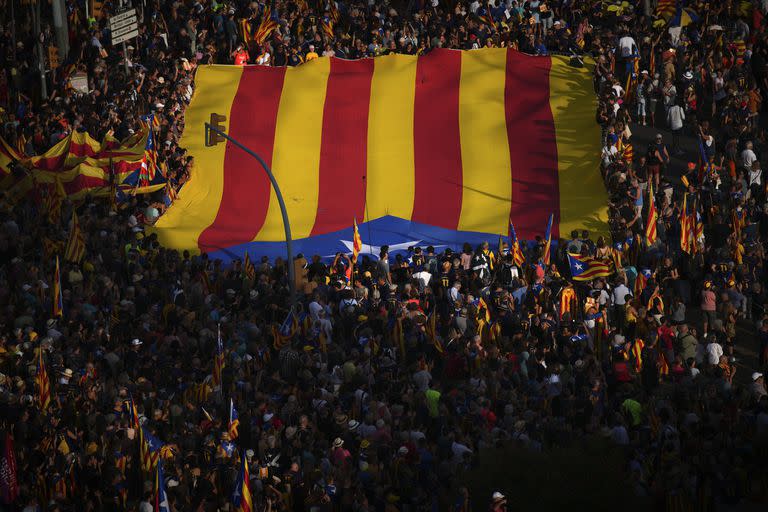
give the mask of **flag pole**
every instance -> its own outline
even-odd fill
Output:
[[[296,296],[293,257],[293,244],[289,219],[285,203],[277,181],[269,166],[258,154],[226,133],[218,123],[227,119],[212,113],[211,118],[212,123],[204,122],[205,140],[205,145],[208,147],[215,145],[223,139],[230,142],[257,160],[269,179],[275,193],[281,212],[285,234],[286,242],[288,280],[291,310],[295,304]],[[210,135],[215,133],[215,137]]]

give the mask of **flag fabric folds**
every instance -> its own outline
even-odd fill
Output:
[[[162,467],[163,467],[162,461],[158,461],[156,472],[155,487],[155,505],[154,510],[158,512],[170,512],[170,508],[165,487],[166,485]]]
[[[665,18],[665,19],[675,15],[677,8],[677,4],[680,0],[658,0],[656,11],[656,16]]]
[[[235,512],[253,512],[253,503],[250,488],[250,477],[247,459],[243,456],[241,466],[232,496],[232,501]]]
[[[56,257],[52,294],[52,304],[53,302],[52,313],[52,317],[63,317],[63,294],[61,284],[61,275],[58,255]]]
[[[655,243],[657,239],[657,224],[658,216],[655,204],[655,200],[653,192],[653,186],[651,181],[649,181],[649,199],[648,212],[645,232],[647,245],[649,246]]]
[[[273,345],[276,350],[279,350],[291,341],[295,335],[299,330],[299,322],[297,317],[291,309],[283,322],[279,327],[273,326],[273,336],[274,338]]]
[[[691,239],[689,225],[689,216],[687,210],[687,192],[683,196],[682,204],[680,209],[679,222],[681,235],[680,238],[680,246],[683,251],[687,253],[691,253],[690,245]]]
[[[354,230],[353,231],[352,261],[353,265],[357,262],[357,258],[359,254],[362,249],[362,241],[360,236],[356,218],[353,221]]]
[[[50,383],[43,358],[43,352],[41,348],[38,348],[38,354],[37,369],[35,377],[35,383],[36,381],[38,403],[40,410],[44,413],[46,413],[51,401],[51,390]]]
[[[247,251],[246,250],[243,267],[245,275],[248,279],[254,279],[256,276],[256,271],[255,266],[251,260]]]
[[[512,255],[512,258],[515,265],[522,268],[525,262],[525,258],[519,243],[514,226],[511,221],[509,224],[509,236],[510,246],[509,250]]]
[[[220,386],[222,382],[222,374],[225,363],[225,358],[220,326],[218,326],[217,333],[216,351],[214,361],[214,365],[212,377],[212,383],[214,388]]]
[[[79,227],[79,222],[76,212],[73,211],[71,226],[69,236],[64,255],[66,261],[79,264],[82,260],[86,251],[85,239]]]
[[[143,128],[137,133],[121,142],[117,141],[108,133],[102,142],[95,141],[88,133],[74,131],[40,156],[25,157],[14,150],[0,137],[0,175],[5,174],[5,178],[0,179],[0,188],[7,189],[10,197],[21,197],[36,188],[56,185],[59,195],[76,201],[88,195],[105,198],[114,189],[140,194],[152,192],[163,188],[165,180],[161,173],[154,172],[155,168],[147,165],[147,157],[157,162],[154,135],[151,128],[157,125],[157,118],[153,115],[142,121]],[[10,163],[16,161],[30,172],[17,177],[10,173]],[[136,187],[142,174],[150,173],[154,176],[145,187]]]
[[[228,426],[228,431],[231,441],[237,438],[239,434],[238,432],[239,420],[239,416],[237,411],[234,405],[233,399],[230,399],[230,406]]]
[[[138,428],[139,436],[141,463],[142,470],[150,475],[157,465],[159,460],[160,453],[163,443],[157,438],[147,431],[147,430],[143,425]]]
[[[568,254],[568,259],[572,277],[574,281],[587,281],[602,277],[609,277],[611,274],[610,266],[605,262],[591,257],[572,254]]]
[[[590,225],[591,233],[607,235],[607,195],[599,171],[599,129],[594,122],[595,100],[582,101],[592,90],[591,61],[583,68],[570,67],[568,57],[532,57],[507,48],[487,48],[471,51],[437,49],[424,55],[392,55],[356,60],[322,57],[297,67],[231,66],[204,66],[197,68],[195,96],[185,114],[186,126],[181,142],[201,169],[154,226],[161,243],[167,247],[204,252],[227,261],[243,257],[245,251],[273,257],[284,252],[285,237],[279,203],[267,175],[251,172],[247,154],[223,144],[206,148],[202,130],[212,111],[227,117],[228,134],[260,154],[272,170],[283,196],[292,200],[288,213],[296,252],[326,254],[350,250],[356,218],[360,229],[379,245],[448,245],[459,250],[464,242],[476,244],[507,231],[510,218],[521,238],[534,239],[552,217],[551,237]],[[294,144],[297,131],[306,134],[299,149]]]
[[[253,33],[252,40],[256,43],[261,45],[277,27],[278,23],[275,16],[271,13],[270,7],[266,6],[262,16],[262,20],[254,35]]]
[[[548,222],[545,234],[545,243],[543,252],[542,257],[542,261],[545,265],[549,265],[551,261],[551,247],[552,229],[552,225],[554,216],[555,215],[551,214]]]

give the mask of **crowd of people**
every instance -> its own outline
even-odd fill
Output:
[[[119,205],[98,198],[64,203],[54,223],[35,199],[0,196],[0,418],[3,440],[0,498],[12,510],[244,510],[241,479],[246,466],[253,510],[514,510],[515,496],[503,485],[488,495],[473,495],[465,482],[480,460],[505,445],[546,455],[566,444],[596,438],[617,448],[624,459],[626,492],[668,511],[767,503],[768,483],[764,452],[768,433],[768,396],[763,373],[768,363],[768,296],[763,258],[768,234],[768,206],[761,166],[765,129],[763,98],[768,91],[768,45],[761,2],[746,11],[740,2],[689,2],[699,15],[679,31],[638,5],[578,0],[410,3],[283,1],[272,2],[150,2],[140,5],[140,34],[125,49],[110,44],[107,3],[97,19],[87,19],[81,3],[69,3],[70,53],[48,80],[50,95],[41,97],[36,48],[39,34],[22,22],[0,34],[2,134],[26,155],[40,154],[73,130],[123,138],[140,129],[140,114],[156,113],[159,159],[173,184],[181,187],[195,169],[179,140],[198,64],[297,65],[322,55],[358,58],[394,52],[416,54],[435,48],[513,47],[530,54],[561,52],[595,59],[596,122],[603,128],[602,171],[610,198],[611,240],[579,230],[555,242],[549,265],[543,262],[544,239],[521,243],[524,263],[494,242],[456,252],[420,247],[390,257],[385,246],[379,259],[362,258],[352,271],[347,257],[224,263],[164,249],[143,223],[165,207],[160,198],[128,197]],[[55,314],[55,240],[66,240],[76,210],[87,250],[81,263],[61,262],[61,316]],[[584,282],[571,279],[568,253],[611,263],[612,275]],[[632,127],[653,126],[659,133],[647,147],[633,139]],[[296,267],[297,305],[288,294],[288,264]],[[40,404],[41,372],[50,378],[50,405]],[[87,73],[89,93],[72,87],[73,73]],[[655,242],[647,243],[651,203],[657,213]],[[267,12],[274,25],[264,38],[255,37]],[[690,162],[679,176],[674,164],[681,159]],[[50,22],[41,37],[53,41]]]

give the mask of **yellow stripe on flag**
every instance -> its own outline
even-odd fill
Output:
[[[319,189],[319,167],[324,107],[327,83],[330,67],[330,59],[316,59],[301,66],[287,68],[277,118],[272,169],[285,201],[293,239],[305,238],[311,233],[317,212]],[[273,189],[270,193],[270,202],[264,225],[253,241],[277,241],[285,239],[281,212]]]
[[[601,175],[597,170],[600,166],[599,143],[601,134],[599,126],[595,123],[594,114],[597,106],[592,84],[592,73],[593,63],[587,62],[585,68],[570,67],[568,57],[553,56],[550,74],[550,104],[554,120],[557,141],[560,200],[560,232],[563,237],[573,230],[588,229],[592,237],[609,235],[607,223],[608,219],[607,196]]]
[[[491,233],[506,233],[508,229],[512,181],[510,170],[511,166],[505,115],[505,88],[507,48],[462,52],[459,106],[463,186],[461,214],[458,229],[462,231],[473,231]]]
[[[367,145],[367,177],[365,221],[390,215],[404,219],[411,219],[415,192],[414,147],[413,132],[417,57],[391,54],[374,59],[374,71],[372,80],[369,112]]]
[[[204,123],[209,121],[211,112],[228,116],[224,126],[229,127],[230,111],[237,92],[242,70],[241,66],[200,66],[197,71],[195,79],[196,85],[191,107],[186,110],[185,119],[185,129],[180,143],[195,160],[191,178],[184,186],[177,199],[163,216],[159,218],[155,226],[160,242],[166,246],[176,248],[188,248],[197,251],[199,234],[213,222],[218,211],[223,189],[223,167],[226,144],[219,144],[210,148],[204,147]]]

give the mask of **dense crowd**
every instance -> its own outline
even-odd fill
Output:
[[[763,25],[764,3],[744,12],[739,2],[691,2],[699,18],[678,31],[627,4],[575,0],[388,4],[376,2],[197,2],[142,3],[140,35],[122,50],[110,44],[107,3],[99,19],[86,19],[80,3],[69,3],[71,53],[49,77],[49,98],[40,95],[35,48],[38,37],[26,21],[0,34],[2,136],[29,156],[42,153],[73,129],[122,139],[140,128],[140,114],[156,113],[159,158],[171,181],[181,187],[193,171],[193,161],[178,144],[198,65],[212,63],[297,65],[322,55],[358,58],[394,52],[416,54],[435,48],[514,47],[529,54],[571,53],[595,58],[596,121],[603,127],[602,171],[610,198],[611,241],[580,230],[558,240],[549,265],[541,263],[545,240],[523,242],[524,264],[494,244],[437,253],[431,246],[360,261],[352,272],[347,258],[225,263],[162,248],[144,222],[164,207],[162,200],[129,197],[117,207],[105,200],[65,201],[54,222],[34,199],[0,196],[0,424],[13,438],[18,488],[11,510],[158,510],[156,470],[145,470],[141,444],[150,438],[164,473],[161,486],[171,510],[231,510],[243,461],[249,468],[253,510],[499,510],[514,509],[515,497],[502,485],[490,495],[472,495],[465,482],[480,460],[504,445],[543,454],[594,436],[622,451],[627,492],[669,511],[767,502],[768,482],[764,453],[768,432],[768,398],[763,374],[768,358],[768,293],[763,259],[768,230],[766,183],[760,174],[765,131],[763,99],[768,91],[768,42]],[[66,240],[72,211],[76,209],[88,250],[81,264],[61,262],[63,316],[54,316],[54,241]],[[571,280],[567,253],[611,263],[613,275],[587,282]],[[631,126],[653,125],[660,133],[647,148],[635,142]],[[38,372],[43,365],[50,377],[51,404],[41,411]],[[647,245],[650,187],[658,215],[656,242]],[[258,31],[267,7],[277,22],[262,41],[243,33]],[[297,268],[298,305],[291,310],[287,265]],[[72,88],[72,75],[87,72],[89,93]],[[680,177],[673,166],[676,156],[691,161]],[[692,234],[682,229],[682,217],[694,218]],[[3,476],[0,500],[9,500]],[[50,23],[41,37],[52,42]]]

